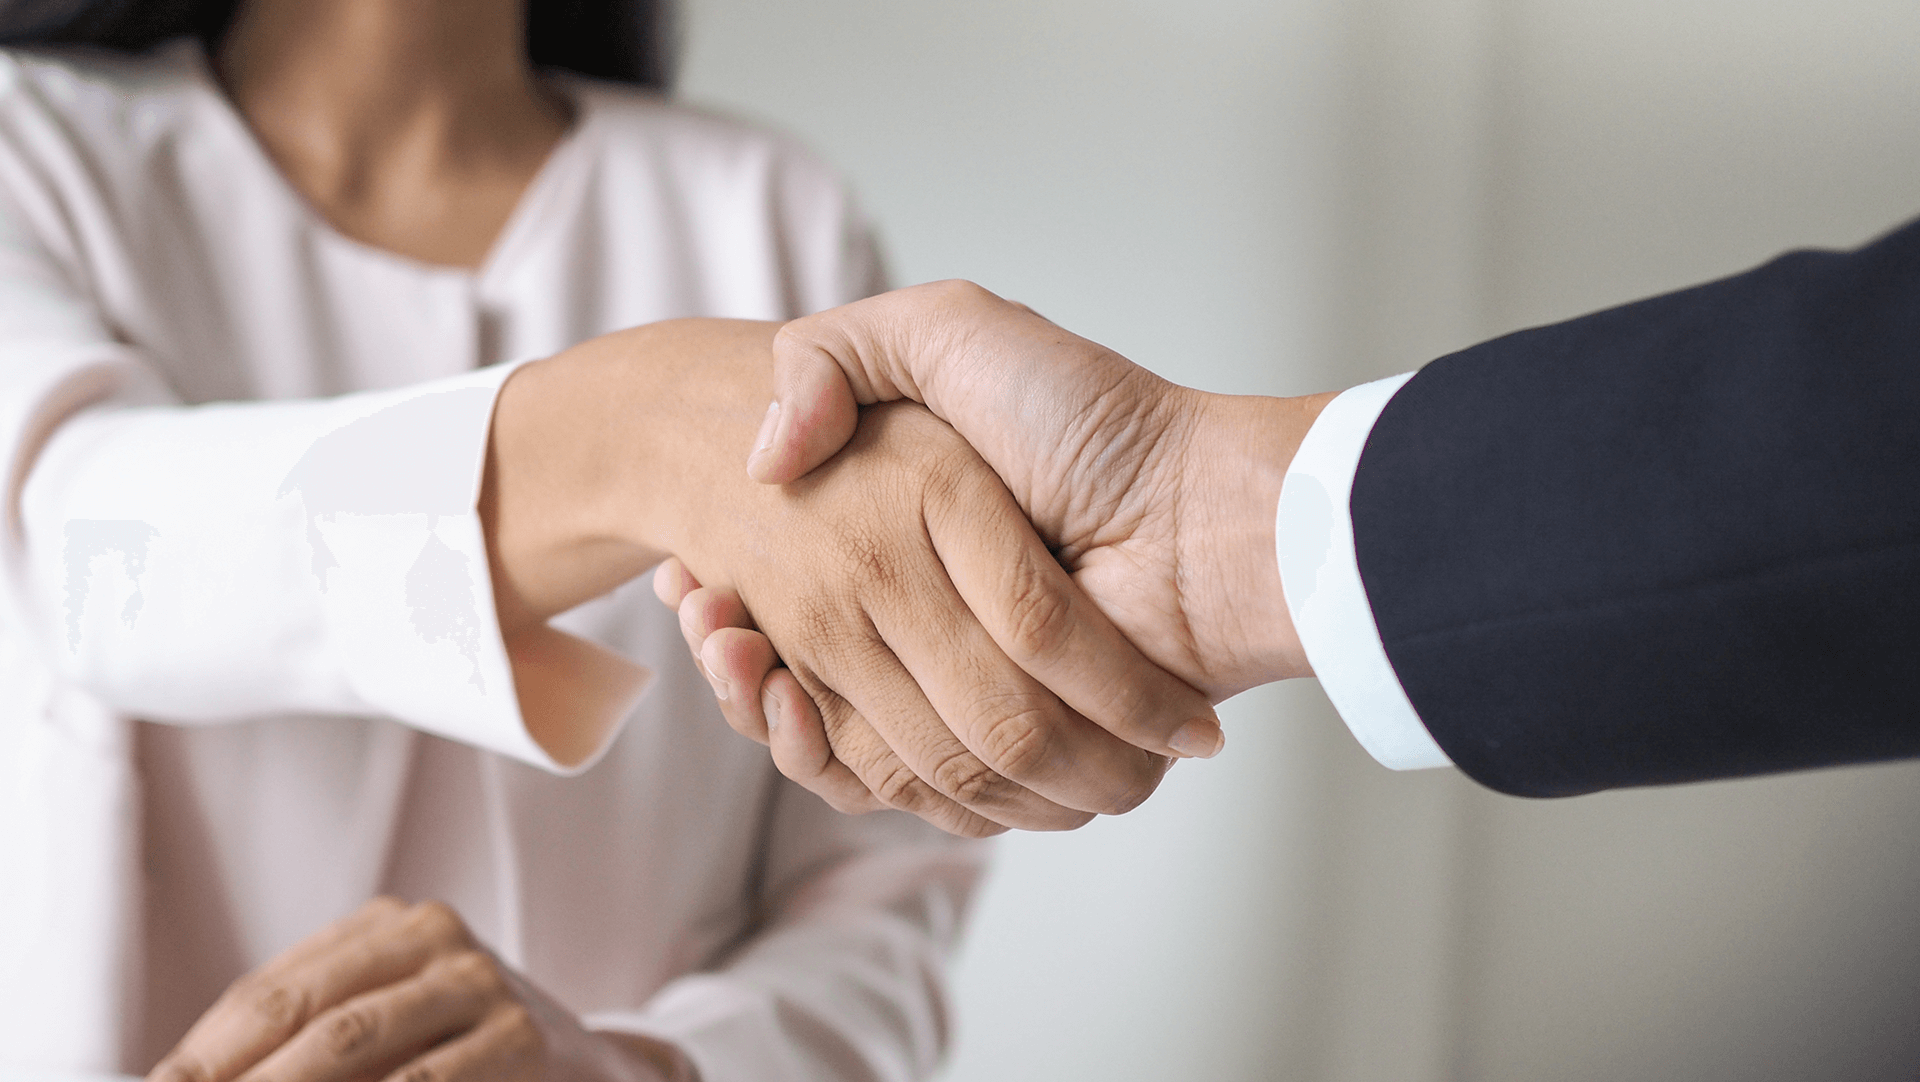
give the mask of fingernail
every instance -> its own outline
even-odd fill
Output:
[[[778,426],[780,407],[779,400],[770,403],[756,438],[754,454],[757,455],[766,451],[773,445]]]
[[[768,728],[770,732],[779,726],[781,722],[781,708],[778,696],[770,690],[763,693],[762,699],[763,711]]]
[[[707,676],[717,698],[721,701],[728,701],[730,697],[731,682],[714,673],[711,668],[707,668]]]
[[[1182,725],[1168,740],[1168,745],[1182,757],[1212,758],[1224,747],[1224,734],[1217,722],[1203,718],[1196,718]]]

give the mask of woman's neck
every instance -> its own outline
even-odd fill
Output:
[[[247,0],[222,43],[215,64],[221,80],[248,124],[290,184],[339,230],[364,242],[432,263],[478,266],[527,187],[568,126],[567,105],[539,84],[524,55],[524,0]]]

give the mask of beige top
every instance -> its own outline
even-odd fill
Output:
[[[762,749],[725,728],[667,613],[632,585],[557,621],[653,671],[652,685],[588,770],[566,778],[526,734],[499,639],[475,506],[491,400],[507,366],[623,326],[690,314],[784,319],[865,295],[878,279],[866,232],[833,175],[790,143],[626,89],[569,79],[580,115],[478,273],[423,265],[342,238],[291,192],[210,79],[198,48],[184,44],[138,60],[0,54],[0,464],[8,483],[0,578],[0,1064],[143,1071],[227,983],[377,892],[449,900],[500,955],[595,1025],[651,1033],[684,1046],[708,1081],[923,1077],[946,1039],[940,974],[982,853],[902,817],[841,818],[775,773]]]

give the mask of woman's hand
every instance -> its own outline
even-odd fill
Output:
[[[1151,793],[1165,770],[1165,757],[1115,737],[1168,716],[1214,723],[1211,707],[1196,690],[1146,661],[1071,582],[998,479],[952,429],[910,403],[880,410],[833,462],[797,485],[757,485],[739,471],[771,389],[773,325],[690,319],[607,336],[520,370],[503,388],[496,411],[485,504],[500,616],[509,647],[554,636],[544,618],[604,591],[673,553],[702,581],[738,592],[792,669],[790,690],[817,703],[834,751],[809,767],[823,796],[844,810],[897,806],[963,835],[1075,827],[1099,812],[1123,812]],[[515,658],[523,699],[546,672],[560,697],[571,689],[566,665],[524,666]],[[727,698],[760,694],[753,688],[717,688]]]
[[[457,913],[441,903],[408,904],[378,897],[233,984],[149,1075],[150,1082],[504,1082],[692,1082],[692,1066],[673,1048],[648,1038],[589,1032],[569,1013],[475,942]]]

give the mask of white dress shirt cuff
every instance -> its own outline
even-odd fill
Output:
[[[1276,544],[1283,589],[1297,635],[1328,697],[1361,745],[1384,766],[1402,770],[1452,765],[1412,706],[1386,655],[1357,565],[1350,505],[1354,475],[1372,427],[1388,401],[1412,377],[1410,373],[1349,389],[1329,403],[1314,423],[1289,465],[1277,511]]]

